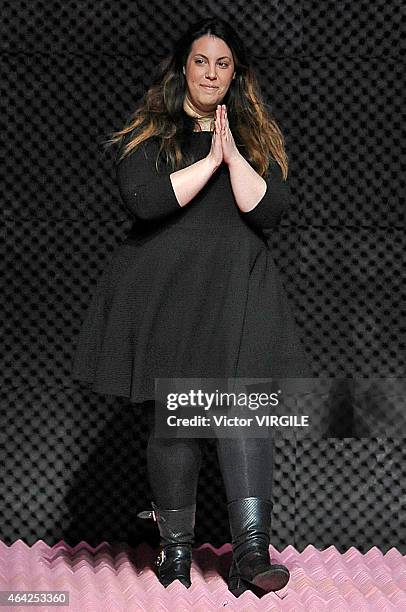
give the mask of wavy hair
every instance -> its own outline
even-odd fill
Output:
[[[174,172],[183,166],[187,157],[182,149],[182,143],[188,142],[198,121],[187,114],[183,108],[184,98],[186,94],[186,78],[182,70],[187,61],[193,42],[202,36],[210,34],[222,39],[231,49],[234,61],[236,75],[222,101],[226,105],[229,124],[237,146],[242,154],[262,177],[267,173],[270,156],[280,165],[283,178],[287,180],[288,168],[288,160],[285,150],[283,135],[262,97],[255,73],[245,45],[234,29],[225,21],[217,17],[201,19],[191,26],[175,43],[171,54],[159,63],[154,80],[124,128],[110,134],[111,138],[107,142],[107,146],[114,144],[122,145],[124,140],[129,133],[134,131],[135,136],[129,139],[115,163],[118,163],[135,148],[147,139],[157,137],[160,144],[157,160],[163,151]]]

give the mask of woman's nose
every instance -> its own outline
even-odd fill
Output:
[[[216,69],[215,66],[210,66],[209,65],[208,70],[206,74],[206,77],[215,78],[217,77]]]

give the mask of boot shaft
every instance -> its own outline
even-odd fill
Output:
[[[268,549],[270,541],[271,517],[273,502],[264,498],[251,496],[253,497],[240,498],[232,501],[227,504],[229,517],[230,530],[232,538],[233,549],[237,550],[241,544],[248,540],[257,542],[259,546]]]
[[[177,509],[164,509],[159,507],[151,500],[151,505],[153,509],[154,519],[157,523],[160,535],[160,542],[161,546],[166,546],[172,544],[194,544],[194,537],[196,504]]]

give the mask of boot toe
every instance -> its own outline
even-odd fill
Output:
[[[170,584],[171,584],[177,580],[184,586],[189,589],[191,585],[191,580],[186,576],[173,575],[169,576],[164,576],[160,575],[159,577],[158,575],[159,581],[166,589]]]
[[[179,577],[178,579],[186,588],[190,588],[191,584],[191,580],[185,577]]]
[[[155,562],[155,567],[158,579],[165,587],[169,586],[173,581],[177,579],[188,589],[191,585],[190,571],[192,560],[191,546],[187,545],[179,545],[175,546],[171,546],[163,549]]]

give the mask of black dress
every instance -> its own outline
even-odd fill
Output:
[[[235,202],[227,166],[223,163],[193,200],[184,207],[179,206],[169,177],[171,170],[167,165],[154,167],[158,144],[155,138],[146,141],[117,165],[117,182],[122,200],[134,220],[130,233],[114,252],[98,282],[78,336],[71,372],[73,377],[89,385],[95,392],[127,397],[136,403],[154,399],[154,378],[305,377],[312,376],[301,342],[291,307],[267,242],[267,236],[276,226],[289,203],[290,191],[288,183],[284,181],[278,164],[272,160],[266,179],[267,191],[257,206],[247,213],[242,213]],[[197,161],[207,155],[211,144],[212,132],[193,132],[187,145]]]

